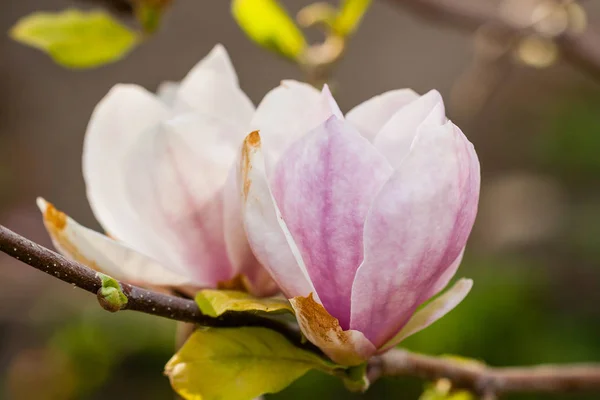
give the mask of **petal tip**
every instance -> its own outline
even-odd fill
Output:
[[[48,203],[43,197],[39,196],[36,199],[36,204],[42,213],[44,213],[48,204]]]
[[[63,231],[67,224],[67,216],[62,212],[58,210],[50,203],[45,200],[41,197],[36,198],[36,202],[40,210],[43,214],[43,218],[48,227],[52,227],[58,231]]]
[[[261,144],[261,138],[258,130],[255,130],[248,134],[244,142],[245,146],[253,148],[259,147]]]
[[[467,292],[470,291],[473,286],[474,282],[473,279],[467,278],[460,278],[457,283],[457,285],[459,285],[464,288]]]

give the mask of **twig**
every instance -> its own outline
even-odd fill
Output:
[[[482,396],[496,396],[511,392],[540,392],[553,393],[575,391],[600,390],[600,364],[546,365],[523,367],[508,367],[496,368],[487,366],[482,363],[464,361],[418,354],[399,349],[394,349],[370,361],[369,379],[372,382],[383,376],[411,376],[431,380],[445,378],[451,381],[453,388],[459,388],[468,389]]]
[[[445,0],[387,0],[387,1],[414,13],[424,18],[453,27],[464,30],[473,31],[487,24],[495,24],[515,33],[520,33],[523,28],[515,23],[502,18],[493,2],[483,1]],[[589,25],[584,32],[577,34],[566,32],[556,38],[556,43],[567,62],[587,73],[594,78],[600,80],[600,33]]]
[[[437,357],[422,355],[396,349],[371,359],[369,363],[369,380],[373,382],[383,376],[411,376],[431,380],[443,378],[449,379],[455,388],[467,388],[481,395],[494,396],[509,392],[560,392],[580,390],[600,390],[600,364],[494,368],[477,363],[472,363]],[[225,314],[217,319],[203,315],[193,300],[159,293],[124,283],[119,283],[128,301],[120,310],[133,310],[184,322],[189,322],[206,326],[232,327],[237,326],[262,326],[279,331],[299,346],[303,346],[318,351],[309,344],[302,344],[297,331],[288,326],[273,320],[249,313]],[[102,286],[101,279],[95,271],[77,262],[66,258],[19,235],[0,225],[0,251],[54,277],[83,289],[96,295]]]
[[[275,320],[248,313],[225,314],[221,317],[215,318],[204,315],[193,300],[152,291],[122,282],[118,282],[128,301],[119,310],[133,310],[174,320],[206,326],[232,327],[237,326],[265,326],[280,332],[296,343],[301,343],[301,338],[297,330]],[[21,236],[0,224],[0,251],[45,273],[89,292],[97,295],[102,286],[102,281],[97,272],[75,261],[66,258]],[[99,301],[101,306],[111,312],[118,311],[111,308],[105,302]]]

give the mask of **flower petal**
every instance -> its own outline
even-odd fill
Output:
[[[472,288],[473,280],[464,278],[457,281],[454,286],[416,312],[414,314],[400,332],[396,335],[379,350],[379,352],[384,352],[395,346],[406,338],[426,328],[444,316],[456,307],[465,298]]]
[[[194,82],[197,77],[208,71],[216,72],[222,75],[226,79],[236,85],[239,85],[237,74],[226,49],[222,44],[216,44],[211,51],[190,70],[182,82],[182,85],[187,85],[194,86]]]
[[[186,114],[162,123],[144,135],[126,156],[123,166],[130,202],[136,205],[136,211],[147,228],[159,234],[163,241],[169,245],[169,251],[148,254],[163,262],[169,262],[182,267],[200,281],[214,288],[218,282],[230,280],[234,275],[225,247],[223,227],[223,206],[222,189],[236,154],[235,143],[230,139],[236,128],[222,124],[219,120],[199,114]]]
[[[457,127],[450,122],[442,126],[422,126],[409,154],[399,168],[381,190],[374,202],[365,225],[365,258],[356,275],[352,295],[352,314],[350,328],[362,331],[378,347],[382,345],[404,326],[418,305],[425,301],[445,271],[457,258],[464,247],[475,219],[480,185],[479,162],[472,146]]]
[[[161,246],[160,240],[141,224],[127,196],[123,175],[121,159],[142,133],[168,116],[168,108],[152,94],[137,85],[115,85],[96,107],[89,123],[85,137],[83,153],[83,174],[85,179],[89,203],[96,217],[105,230],[113,236],[127,243],[137,250],[146,253]]]
[[[174,111],[182,112],[195,110],[208,116],[219,118],[242,129],[247,129],[255,110],[251,101],[239,87],[236,74],[225,49],[218,44],[206,57],[195,66],[181,83],[174,104]]]
[[[430,292],[424,297],[431,298],[438,294],[445,288],[456,273],[462,261],[464,255],[465,247],[460,252],[456,259],[443,271],[432,286]]]
[[[356,127],[363,136],[372,142],[377,134],[393,115],[406,105],[419,98],[419,95],[410,89],[401,89],[399,90],[393,90],[374,97],[356,106],[346,114],[346,119]]]
[[[224,204],[224,226],[225,242],[229,259],[233,267],[235,275],[244,277],[247,280],[248,284],[246,289],[255,296],[262,297],[274,294],[278,291],[277,285],[270,276],[266,269],[261,265],[252,252],[247,237],[243,222],[242,213],[242,204],[243,198],[240,186],[240,168],[239,161],[233,165],[223,190]]]
[[[281,215],[270,190],[265,170],[264,158],[261,149],[261,140],[259,132],[255,131],[248,135],[243,144],[240,167],[240,182],[241,194],[243,199],[242,208],[244,223],[250,245],[256,257],[268,271],[288,298],[298,296],[308,296],[314,289],[299,251]]]
[[[168,106],[171,107],[174,103],[178,93],[180,86],[180,82],[164,81],[158,87],[156,93],[157,97],[162,101]]]
[[[292,80],[282,81],[280,86],[270,91],[263,99],[257,108],[256,112],[251,124],[252,129],[259,130],[263,144],[263,150],[267,159],[267,165],[268,171],[289,145],[297,140],[303,135],[322,123],[331,115],[341,113],[330,92],[326,85],[321,93],[310,85]]]
[[[385,155],[394,168],[398,167],[404,158],[409,152],[411,144],[419,128],[422,124],[428,124],[441,125],[446,122],[445,111],[443,101],[439,92],[433,90],[429,92],[403,107],[393,115],[381,129],[375,137],[373,141],[374,146]]]
[[[376,350],[375,346],[360,332],[355,330],[343,330],[340,325],[338,320],[328,313],[326,309],[320,304],[315,301],[312,294],[306,297],[296,297],[289,300],[295,312],[298,322],[303,334],[312,343],[318,347],[331,359],[338,364],[352,366],[362,364],[372,356]]]
[[[57,250],[64,255],[77,261],[95,270],[109,275],[119,280],[137,285],[162,287],[169,286],[195,286],[191,278],[177,273],[153,260],[114,240],[80,225],[63,213],[57,210],[42,198],[38,198],[37,203],[44,216],[44,223]]]
[[[342,329],[348,329],[350,318],[351,291],[355,273],[363,259],[363,227],[368,210],[377,193],[393,172],[385,158],[349,124],[333,116],[323,124],[290,146],[274,169],[271,182],[272,193],[281,211],[282,216],[299,249],[318,296],[329,313],[339,319]]]

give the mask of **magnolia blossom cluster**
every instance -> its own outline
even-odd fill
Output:
[[[145,286],[191,292],[200,288],[236,288],[262,297],[280,291],[290,300],[304,335],[333,360],[344,365],[357,365],[433,323],[455,307],[468,294],[473,282],[463,278],[438,297],[458,268],[476,214],[480,182],[479,162],[472,145],[455,125],[446,118],[442,98],[435,90],[421,96],[408,89],[390,91],[368,100],[343,115],[326,85],[321,92],[301,82],[285,81],[268,93],[256,108],[239,88],[236,74],[224,49],[219,45],[178,84],[170,84],[156,96],[135,85],[118,85],[97,105],[86,133],[83,164],[89,202],[106,235],[84,228],[41,199],[39,203],[48,229],[58,250],[116,278]]]

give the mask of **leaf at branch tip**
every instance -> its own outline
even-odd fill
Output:
[[[103,308],[111,312],[115,312],[124,308],[128,302],[128,298],[123,292],[121,287],[118,281],[111,277],[101,273],[96,273],[101,280],[103,286],[98,290],[97,295],[98,300]]]
[[[247,293],[238,291],[226,290],[202,290],[196,294],[195,300],[203,314],[213,317],[217,317],[226,312],[248,312],[272,314],[282,314],[287,313],[294,314],[293,310],[290,304],[286,299],[280,298],[256,298]]]
[[[287,13],[282,7],[277,0],[232,0],[232,12],[234,17],[238,24],[250,39],[258,44],[292,60],[297,60],[307,45],[306,41],[302,33]]]
[[[72,9],[68,9],[59,13],[37,12],[20,19],[10,32],[11,37],[18,42],[40,49],[50,55],[57,63],[70,68],[90,68],[116,61],[121,58],[133,48],[139,41],[138,34],[115,20],[107,13],[100,11],[85,12]]]
[[[373,0],[344,0],[342,4],[338,15],[333,24],[333,28],[336,33],[342,36],[346,36],[355,32],[359,25],[364,15],[368,9],[372,1]]]
[[[354,392],[365,392],[368,388],[370,384],[367,375],[367,362],[356,366],[345,369],[342,373],[338,372],[338,375],[342,380],[347,389]]]
[[[296,347],[278,332],[263,327],[241,327],[239,328],[200,328],[194,332],[178,353],[174,355],[165,367],[165,372],[176,392],[186,400],[249,400],[266,393],[274,393],[283,389],[310,370],[317,369],[334,375],[338,366],[312,352]]]
[[[447,379],[439,379],[439,380],[426,386],[424,391],[419,398],[419,400],[475,400],[476,397],[470,392],[465,390],[453,390],[451,382]]]

